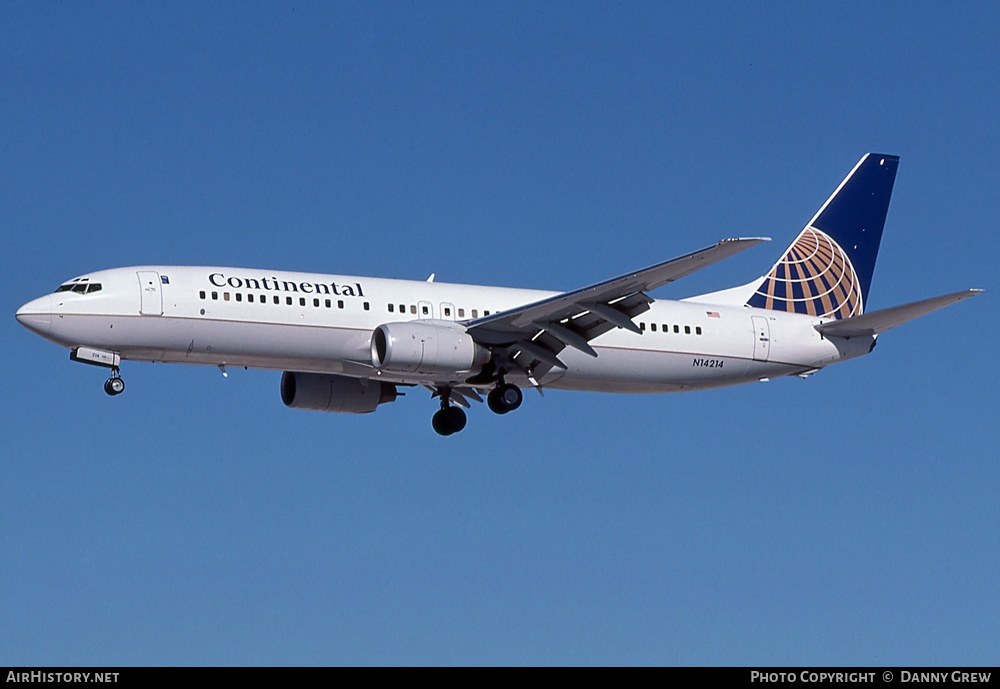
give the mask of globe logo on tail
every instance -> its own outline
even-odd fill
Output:
[[[853,266],[846,253],[830,236],[810,225],[805,228],[787,252],[760,284],[748,303],[752,307],[840,319],[862,314],[863,309],[861,285]]]

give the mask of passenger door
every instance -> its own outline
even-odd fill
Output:
[[[154,271],[138,271],[137,274],[139,282],[141,301],[140,313],[144,316],[160,316],[163,312],[162,303],[161,280],[160,275]]]

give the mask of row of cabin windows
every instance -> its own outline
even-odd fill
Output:
[[[457,318],[465,318],[466,309],[462,308],[455,309],[450,306],[442,306],[442,318],[453,318],[453,311],[457,311]],[[408,311],[406,304],[398,304],[388,303],[387,308],[389,313],[395,313],[398,307],[398,313],[404,314]],[[421,315],[426,316],[431,315],[430,310],[430,305],[421,303],[420,307]],[[413,315],[417,315],[417,306],[411,304],[409,307],[409,313]],[[471,318],[479,318],[479,309],[471,309]],[[488,310],[484,310],[482,315],[487,316],[492,312]]]
[[[386,305],[389,313],[396,313],[405,314],[409,310],[410,315],[417,315],[418,310],[417,305],[410,304],[408,309],[405,304],[390,304]],[[255,303],[266,304],[268,295],[256,295],[248,293],[245,300],[249,303]],[[333,308],[333,303],[331,299],[312,298],[312,306],[317,307]],[[659,327],[663,333],[670,333],[671,325],[652,323],[648,326],[651,332],[657,332]],[[672,326],[673,333],[680,334],[682,327],[684,334],[692,334],[692,327],[688,325],[681,326],[676,324]],[[429,304],[420,304],[420,316],[431,316]],[[452,318],[452,306],[442,306],[443,317]],[[287,306],[294,306],[295,298],[286,295],[285,300]],[[465,308],[457,308],[457,318],[465,318]],[[232,295],[228,292],[222,292],[222,301],[230,301]],[[278,305],[282,302],[279,295],[272,295],[273,304]],[[308,300],[304,297],[298,297],[299,306],[306,306]],[[209,298],[207,291],[199,291],[200,299],[205,300]],[[345,304],[344,300],[337,300],[337,309],[345,309]],[[213,291],[210,296],[211,300],[219,300],[219,292]],[[702,326],[695,326],[693,334],[702,335]],[[471,309],[471,318],[478,318],[479,309]],[[235,301],[242,302],[244,294],[236,292]],[[644,332],[647,328],[646,322],[640,322],[640,330]],[[364,310],[370,310],[370,302],[364,301],[363,306]],[[491,312],[484,309],[483,316],[489,316]],[[101,289],[98,284],[97,290]]]
[[[268,295],[255,295],[249,292],[246,296],[246,302],[264,304],[268,303]],[[333,308],[333,301],[329,299],[312,298],[312,306],[318,308],[322,306],[326,308]],[[296,299],[290,296],[285,296],[286,305],[291,306],[295,304]],[[299,306],[306,306],[309,300],[304,297],[297,297]],[[272,298],[274,306],[281,304],[281,297],[273,294]],[[214,291],[209,294],[211,300],[219,300],[220,292]],[[222,292],[222,301],[230,301],[232,295],[228,292]],[[235,293],[235,302],[243,302],[244,298],[243,293]],[[336,305],[337,309],[345,309],[345,300],[337,300]],[[199,291],[199,298],[206,301],[209,297],[206,291]],[[370,310],[370,303],[366,301],[362,304],[365,311]]]
[[[651,332],[657,332],[659,327],[661,332],[666,333],[671,332],[671,326],[667,324],[662,324],[652,323],[648,325]],[[692,326],[688,325],[675,325],[672,326],[672,332],[676,334],[680,334],[683,327],[683,334],[692,334]],[[702,335],[702,326],[694,326],[694,334],[698,335]],[[647,327],[646,323],[640,322],[640,331],[646,331]]]
[[[255,303],[266,304],[269,295],[246,293],[245,300],[249,303]],[[312,306],[317,307],[333,308],[333,302],[330,298],[322,299],[313,297]],[[228,292],[221,292],[222,301],[229,301],[233,298],[238,302],[244,302],[244,294],[238,292],[233,295]],[[220,300],[220,292],[213,291],[209,294],[205,291],[200,291],[198,296],[202,299]],[[420,304],[420,316],[431,316],[430,305],[426,304]],[[442,308],[444,318],[452,318],[452,307],[446,306]],[[417,315],[419,306],[410,304],[408,309],[410,314]],[[296,298],[289,296],[285,296],[286,305],[291,306],[295,304]],[[299,306],[306,306],[309,300],[305,297],[297,297]],[[277,295],[270,295],[274,305],[281,304],[281,297]],[[398,312],[404,315],[407,311],[407,306],[403,304],[398,304]],[[345,309],[345,300],[337,300],[336,305],[338,309]],[[389,313],[396,313],[397,304],[388,304]],[[465,318],[465,309],[461,308],[456,310],[459,318]],[[478,309],[471,309],[472,318],[478,318]],[[363,306],[364,310],[370,310],[370,302],[364,301]],[[489,310],[483,312],[485,317],[491,314]]]

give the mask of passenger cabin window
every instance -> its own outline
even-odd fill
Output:
[[[412,315],[416,315],[416,307],[415,305],[411,305],[410,308],[410,312]]]
[[[366,301],[366,302],[363,303],[363,307],[365,311],[369,311],[370,309],[370,303]]]
[[[685,334],[691,334],[691,330],[690,326],[685,326],[684,331],[685,329]]]
[[[223,297],[224,301],[230,301],[230,293],[226,292],[224,294],[223,292]]]
[[[702,333],[702,328],[699,326],[697,326],[696,329],[696,333],[697,335],[701,335]]]
[[[242,302],[242,295],[241,293],[236,293],[235,295],[237,303],[238,302]]]
[[[394,311],[394,304],[390,303],[388,305],[388,311],[391,313],[395,312]]]
[[[465,312],[464,308],[459,308],[458,311],[458,317],[460,318],[464,318],[465,316]]]
[[[651,323],[650,326],[650,328],[652,332],[656,332],[657,330],[657,324],[653,323]]]
[[[680,333],[679,332],[679,327],[678,325],[674,325],[673,328],[673,332],[676,334]]]
[[[286,296],[286,305],[291,305],[293,304],[292,297],[288,296],[287,298]]]
[[[275,305],[279,305],[280,303],[280,299],[276,294],[273,298],[273,302]]]

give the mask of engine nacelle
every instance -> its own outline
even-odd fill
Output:
[[[336,375],[288,372],[282,374],[280,386],[281,397],[284,404],[291,408],[340,413],[373,413],[378,405],[394,401],[397,396],[396,387],[391,384],[373,380],[365,380]]]
[[[490,360],[490,351],[476,343],[462,325],[445,321],[432,322],[417,321],[384,324],[375,329],[371,342],[371,362],[374,367],[383,371],[406,374],[445,375],[475,371]]]

